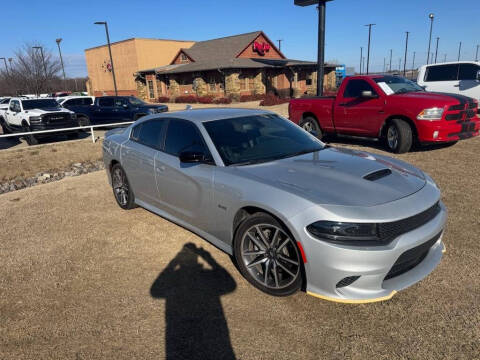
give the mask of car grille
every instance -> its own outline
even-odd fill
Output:
[[[71,118],[70,114],[68,113],[51,113],[53,114],[48,114],[42,115],[42,121],[47,124],[53,124],[70,122]]]
[[[453,105],[449,107],[445,116],[445,120],[450,121],[456,121],[459,123],[472,121],[476,116],[478,107],[477,103],[473,101],[470,101],[463,104]]]
[[[351,277],[346,277],[341,280],[336,284],[336,288],[340,288],[345,287],[350,285],[359,278],[361,277],[359,276],[349,276]]]
[[[403,234],[413,230],[425,224],[430,221],[437,216],[441,209],[439,201],[437,203],[428,209],[416,215],[400,220],[392,222],[386,223],[380,223],[378,226],[379,237],[386,243],[390,242],[397,237]]]
[[[384,279],[387,280],[400,275],[412,269],[418,265],[424,260],[428,253],[430,249],[437,241],[441,237],[442,232],[440,232],[431,239],[424,243],[418,246],[408,250],[401,255],[394,264]]]

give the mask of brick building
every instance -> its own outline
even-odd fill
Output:
[[[137,95],[137,88],[133,74],[140,70],[145,68],[166,65],[170,63],[172,58],[176,55],[181,48],[190,47],[195,43],[192,41],[184,41],[140,38],[132,38],[112,43],[111,46],[118,91],[120,95]],[[87,89],[90,95],[100,96],[101,95],[110,95],[114,94],[114,87],[109,54],[107,45],[102,45],[97,47],[86,49],[85,54],[88,73]]]
[[[265,34],[261,31],[254,32],[205,41],[197,42],[191,46],[180,48],[167,65],[140,70],[135,73],[136,95],[148,101],[154,101],[162,96],[175,97],[182,95],[189,95],[222,97],[226,96],[238,98],[242,95],[263,94],[271,92],[282,96],[298,96],[304,94],[314,94],[316,90],[316,62],[287,59]],[[325,72],[324,85],[325,89],[331,89],[335,87],[335,64],[325,64]]]

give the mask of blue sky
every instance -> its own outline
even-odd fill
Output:
[[[63,37],[62,47],[68,76],[86,75],[84,49],[105,43],[105,34],[100,26],[93,25],[94,21],[108,20],[112,42],[132,37],[166,38],[190,40],[203,40],[262,29],[272,40],[283,39],[282,50],[288,58],[311,60],[316,60],[317,13],[314,7],[301,8],[293,5],[293,0],[245,0],[241,1],[197,0],[156,1],[138,0],[73,0],[25,0],[8,2],[8,6],[2,6],[2,40],[0,44],[0,57],[11,57],[15,49],[25,42],[39,41],[56,53],[55,38]],[[399,59],[404,57],[405,31],[410,31],[409,54],[407,64],[411,65],[413,52],[416,51],[416,65],[426,62],[429,25],[428,12],[435,13],[432,47],[434,52],[436,36],[440,36],[439,59],[456,60],[459,42],[462,41],[462,59],[474,59],[476,46],[480,41],[480,27],[477,22],[480,17],[480,0],[460,0],[455,2],[440,0],[335,0],[327,4],[326,60],[335,59],[350,66],[359,66],[360,46],[367,46],[367,29],[363,24],[372,23],[378,24],[373,28],[370,68],[374,71],[382,71],[384,57],[389,57],[389,50],[393,49],[393,68],[398,68]]]

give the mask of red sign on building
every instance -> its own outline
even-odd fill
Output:
[[[259,55],[264,56],[266,52],[268,52],[270,49],[270,44],[264,42],[262,43],[255,41],[253,44],[253,51],[256,51]]]

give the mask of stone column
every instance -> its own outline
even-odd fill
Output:
[[[197,96],[202,97],[207,95],[208,93],[207,85],[205,81],[201,76],[198,76],[194,78],[193,82],[194,88],[196,92]]]
[[[266,87],[263,81],[265,77],[264,71],[260,69],[254,78],[253,94],[255,95],[260,94],[265,94],[266,92]]]
[[[170,77],[169,80],[169,85],[170,95],[174,97],[178,96],[180,91],[179,85],[177,81],[174,78]]]
[[[137,95],[139,98],[145,101],[147,101],[147,97],[146,84],[142,79],[136,79],[135,82],[136,83]]]
[[[239,71],[228,71],[230,72],[225,72],[225,91],[227,96],[232,98],[238,101],[240,97],[239,75]]]

